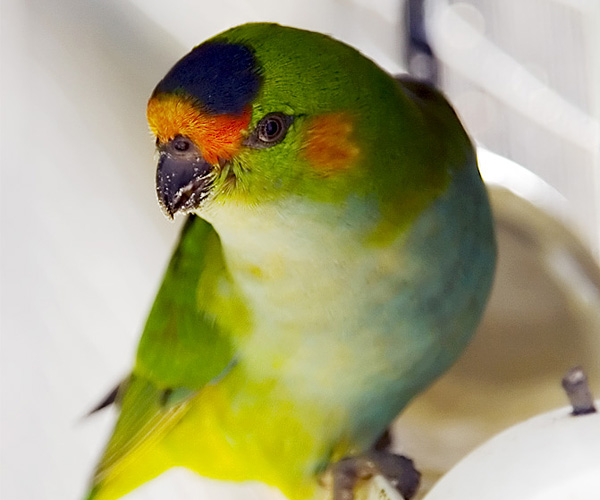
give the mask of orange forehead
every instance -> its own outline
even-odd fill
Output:
[[[329,175],[350,168],[359,154],[359,149],[352,140],[353,120],[347,113],[330,113],[312,118],[308,126],[304,144],[306,157],[314,169],[325,175]]]
[[[231,159],[239,149],[243,138],[242,133],[247,127],[251,118],[251,110],[249,106],[239,115],[211,115],[203,112],[193,105],[191,101],[182,96],[171,94],[159,94],[149,100],[147,110],[147,118],[152,133],[162,142],[167,142],[178,135],[188,136],[202,151],[206,161],[216,164],[220,158],[227,160]]]

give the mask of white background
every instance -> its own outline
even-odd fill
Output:
[[[7,500],[50,499],[70,500],[79,499],[114,418],[110,411],[86,420],[81,417],[129,370],[140,330],[179,229],[162,216],[155,201],[153,145],[145,121],[145,103],[154,86],[176,60],[201,41],[229,27],[248,21],[268,20],[329,33],[357,47],[393,72],[402,62],[399,1],[363,1],[177,1],[2,0],[2,67],[1,192],[0,497]],[[547,179],[569,199],[573,226],[589,248],[598,249],[597,163],[592,134],[591,150],[577,145],[573,163],[562,161],[569,175],[544,170],[545,159],[531,158],[531,168]],[[207,492],[226,494],[220,485],[183,479],[176,472],[135,493],[131,498],[208,498]],[[537,150],[545,144],[565,141],[557,131],[548,136],[528,135],[542,142],[512,146],[501,126],[490,132],[488,115],[474,113],[472,129],[503,153]],[[586,69],[579,85],[586,97],[576,105],[587,116],[598,116],[598,81],[599,55],[584,44],[579,56]],[[482,98],[448,69],[448,87],[465,106],[465,119],[469,118],[469,96],[474,96],[503,124],[502,99]],[[598,32],[597,13],[589,2],[546,2],[575,13],[572,26],[589,34]],[[480,19],[466,8],[466,18],[481,31]],[[538,32],[552,52],[553,32]],[[535,8],[541,2],[524,2]]]

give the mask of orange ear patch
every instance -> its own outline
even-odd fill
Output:
[[[162,142],[167,142],[178,135],[188,136],[200,149],[206,161],[213,164],[217,163],[219,158],[227,160],[231,159],[240,148],[242,141],[242,131],[246,129],[251,119],[251,109],[248,105],[241,115],[210,115],[202,112],[192,104],[191,100],[179,95],[171,94],[158,94],[149,100],[147,110],[147,118],[152,133]]]
[[[308,126],[304,145],[305,155],[314,169],[325,175],[332,175],[339,171],[349,169],[359,154],[359,149],[351,139],[353,128],[353,119],[347,114],[342,112],[322,115],[312,118]]]

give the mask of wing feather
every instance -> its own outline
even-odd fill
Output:
[[[219,309],[228,310],[236,300],[225,265],[219,239],[211,225],[191,215],[186,222],[145,326],[138,350],[136,364],[130,377],[122,385],[112,399],[119,399],[121,411],[111,438],[96,470],[92,487],[93,491],[110,476],[117,474],[133,460],[148,456],[152,448],[185,414],[193,397],[203,386],[224,376],[234,363],[231,319],[220,320]]]

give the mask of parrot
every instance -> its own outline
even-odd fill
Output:
[[[455,361],[471,339],[483,313],[493,281],[496,247],[492,214],[471,140],[442,92],[407,76],[392,76],[354,48],[327,35],[272,23],[252,23],[230,28],[195,47],[172,67],[156,86],[147,104],[147,120],[157,148],[156,195],[166,218],[187,217],[145,325],[131,372],[101,406],[114,405],[118,411],[115,427],[96,468],[85,496],[87,500],[116,500],[173,467],[183,467],[210,479],[236,482],[257,481],[277,489],[290,500],[321,498],[350,499],[361,478],[383,471],[392,479],[409,478],[406,497],[415,492],[414,464],[376,445],[401,410]]]

